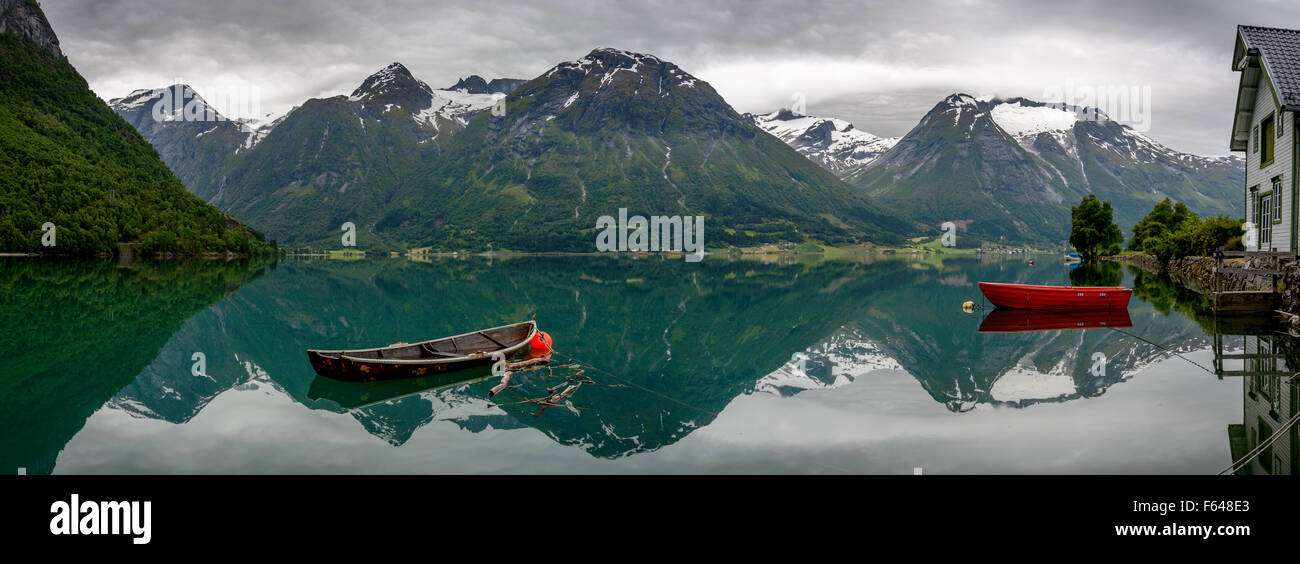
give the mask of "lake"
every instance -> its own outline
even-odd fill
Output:
[[[1248,350],[1291,351],[1292,339],[1267,328],[1214,319],[1204,298],[1143,272],[1113,264],[1073,269],[1044,254],[1031,267],[1025,256],[926,256],[920,258],[732,260],[613,256],[256,261],[119,264],[115,261],[0,259],[0,387],[0,424],[5,430],[0,457],[5,472],[48,473],[820,473],[926,474],[1017,473],[1217,473],[1258,440],[1255,405],[1294,388],[1258,395],[1253,376],[1215,375],[1261,369],[1260,361],[1225,358]],[[486,370],[458,375],[455,380],[349,384],[318,378],[306,360],[306,348],[355,348],[416,341],[525,320],[533,316],[556,343],[552,366],[515,375],[516,387],[489,397],[496,380]],[[962,312],[962,301],[983,301],[975,282],[983,280],[1042,284],[1123,285],[1136,288],[1127,319],[1083,320],[1094,329],[980,333],[988,311]],[[564,405],[542,409],[533,401],[582,370],[585,382]],[[1288,473],[1296,463],[1270,454],[1242,471]],[[1042,319],[999,319],[1003,328],[1042,326]]]

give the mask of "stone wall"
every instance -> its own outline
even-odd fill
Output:
[[[1103,260],[1131,264],[1149,272],[1168,275],[1170,279],[1182,286],[1203,294],[1212,293],[1215,287],[1215,275],[1213,271],[1216,261],[1209,257],[1186,257],[1172,260],[1168,265],[1162,265],[1156,257],[1144,254],[1105,256]],[[1225,291],[1261,291],[1268,290],[1273,281],[1270,275],[1235,272],[1220,273],[1219,288]],[[1281,308],[1287,311],[1300,312],[1300,265],[1292,263],[1283,267],[1278,286],[1282,288]],[[1274,258],[1253,258],[1247,259],[1224,259],[1224,265],[1253,268],[1273,268]]]

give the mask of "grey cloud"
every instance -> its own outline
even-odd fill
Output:
[[[571,0],[524,2],[489,0],[433,2],[391,1],[232,0],[217,2],[174,0],[48,0],[42,3],[69,57],[101,97],[113,97],[179,77],[201,85],[232,77],[257,85],[268,109],[283,109],[309,98],[350,92],[368,74],[395,60],[435,87],[444,87],[469,74],[530,78],[602,45],[653,53],[696,73],[748,61],[856,61],[900,70],[933,69],[938,82],[888,90],[864,84],[859,96],[838,91],[817,97],[818,84],[808,83],[809,99],[868,130],[884,135],[901,135],[944,94],[955,91],[1039,97],[1044,86],[1071,76],[1090,83],[1148,85],[1153,92],[1153,137],[1179,149],[1208,154],[1224,154],[1237,76],[1228,69],[1234,28],[1237,23],[1300,27],[1300,6],[1295,3],[1156,0],[1147,2],[944,1],[879,2],[766,0],[602,2]],[[776,91],[765,80],[734,80],[716,87],[742,111],[767,111],[790,99],[789,91]]]

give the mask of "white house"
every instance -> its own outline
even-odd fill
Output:
[[[1230,150],[1246,152],[1246,172],[1244,190],[1246,220],[1254,226],[1255,237],[1243,237],[1249,251],[1282,251],[1294,254],[1300,251],[1297,239],[1300,229],[1297,220],[1297,139],[1294,133],[1300,108],[1300,30],[1238,25],[1233,60],[1233,70],[1240,72],[1240,78]]]

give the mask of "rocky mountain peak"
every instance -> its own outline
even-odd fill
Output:
[[[135,90],[126,96],[109,100],[108,105],[121,116],[152,116],[157,104],[162,103],[162,107],[158,108],[160,113],[165,116],[164,121],[201,121],[206,122],[227,120],[216,108],[212,106],[187,84],[179,83],[159,88]],[[134,117],[127,120],[136,125]]]
[[[947,96],[941,103],[942,105],[953,106],[969,106],[980,107],[980,101],[969,94],[958,92]]]
[[[833,143],[832,134],[840,130],[836,128],[836,124],[831,120],[820,120],[806,130],[801,136],[804,139],[811,142],[826,143]],[[852,129],[852,125],[847,125],[846,129]]]
[[[610,127],[625,127],[655,135],[671,130],[736,134],[749,138],[757,134],[751,123],[734,110],[712,87],[669,62],[652,55],[611,48],[598,48],[577,60],[560,63],[541,76],[523,85],[515,95],[534,96],[542,114],[584,131]]]
[[[471,76],[461,79],[454,85],[446,90],[460,91],[469,94],[484,94],[491,93],[488,88],[488,82],[480,76],[476,75]]]
[[[586,57],[600,61],[609,66],[617,68],[621,67],[625,68],[642,64],[660,64],[665,62],[653,55],[633,52],[615,48],[604,47],[593,49]]]
[[[523,79],[497,78],[489,81],[478,75],[471,76],[461,79],[454,85],[445,90],[469,94],[482,94],[509,93],[527,81]]]
[[[430,104],[433,96],[431,88],[425,83],[415,78],[405,66],[398,62],[394,62],[366,78],[363,82],[351,95],[350,99],[356,101],[395,104],[408,109],[427,108]]]
[[[57,56],[62,57],[59,41],[48,21],[35,0],[0,0],[0,33],[9,33],[32,40],[40,47],[51,52]]]

